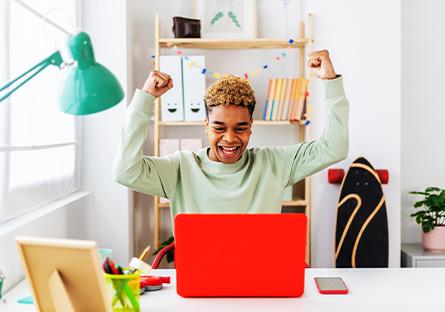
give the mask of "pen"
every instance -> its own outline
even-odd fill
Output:
[[[143,261],[143,260],[149,252],[151,247],[151,245],[148,245],[143,251],[140,256],[139,259],[139,260]]]

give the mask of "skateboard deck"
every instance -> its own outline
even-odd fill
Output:
[[[384,196],[379,177],[370,163],[365,158],[361,157],[354,161],[343,179],[340,191],[340,195],[337,207],[337,215],[335,241],[335,263],[337,268],[382,267],[388,267],[388,226],[386,206]]]

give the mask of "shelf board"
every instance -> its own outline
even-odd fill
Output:
[[[279,121],[258,120],[254,120],[253,125],[256,126],[267,126],[288,125],[301,125],[305,122],[295,121],[291,121],[287,120]],[[173,121],[169,122],[165,121],[160,121],[158,122],[159,126],[202,126],[204,125],[204,121]]]
[[[304,38],[302,39],[295,39],[291,46],[287,40],[260,38],[262,39],[235,39],[231,40],[211,39],[187,38],[159,38],[159,44],[161,48],[170,48],[174,47],[183,48],[206,49],[271,49],[294,48],[302,48],[312,40]]]
[[[289,207],[289,206],[293,207],[300,206],[306,206],[307,204],[305,200],[301,199],[296,199],[298,200],[284,201],[282,202],[282,206]],[[159,203],[159,208],[168,208],[170,207],[170,203]]]
[[[284,201],[282,202],[282,206],[288,207],[291,206],[306,206],[307,204],[308,203],[304,200],[302,199],[298,199],[296,200]]]

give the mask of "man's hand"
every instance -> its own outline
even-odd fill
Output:
[[[154,70],[152,70],[149,75],[143,87],[143,91],[144,91],[150,94],[155,97],[158,97],[162,95],[167,92],[167,91],[173,87],[173,82],[170,76],[171,75]]]
[[[322,51],[317,51],[310,53],[309,57],[308,66],[313,73],[320,79],[333,79],[337,77],[331,61],[329,56],[329,52],[326,50],[320,50]]]

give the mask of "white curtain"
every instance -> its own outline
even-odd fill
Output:
[[[33,210],[76,191],[79,187],[80,181],[78,161],[79,144],[78,121],[72,116],[59,112],[57,101],[60,84],[63,79],[61,71],[56,66],[50,66],[18,90],[7,101],[0,102],[0,223]],[[45,25],[42,20],[14,1],[0,1],[0,42],[6,42],[0,49],[0,85],[24,72],[48,56],[56,50],[64,48],[67,36],[49,25]],[[48,17],[67,28],[72,28],[65,15],[69,15],[73,21],[77,20],[76,12],[78,0],[42,0],[37,1],[26,1],[27,4],[43,14],[54,8],[62,9],[67,14],[59,14],[56,10]],[[64,52],[64,58],[68,57]]]

